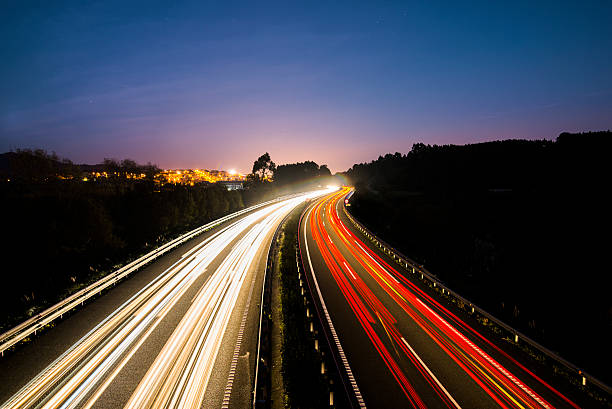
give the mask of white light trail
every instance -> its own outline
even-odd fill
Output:
[[[183,255],[178,261],[112,313],[103,321],[78,341],[2,406],[7,409],[31,407],[62,408],[91,407],[158,324],[229,244],[236,242],[220,265],[208,278],[195,297],[189,309],[134,392],[126,407],[200,407],[221,342],[245,279],[257,253],[285,215],[305,200],[325,194],[330,190],[321,190],[276,203],[252,213],[224,228]]]

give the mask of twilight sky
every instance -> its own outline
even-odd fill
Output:
[[[54,1],[4,0],[0,6],[0,152],[21,148],[43,148],[80,163],[99,163],[106,157],[156,163],[162,167],[235,168],[247,173],[258,155],[268,150],[276,163],[313,160],[338,172],[388,152],[408,152],[414,142],[459,144],[505,138],[555,138],[560,132],[612,129],[612,1],[412,2],[310,1],[306,2],[160,1]]]

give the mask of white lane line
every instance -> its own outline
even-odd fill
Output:
[[[458,404],[446,389],[428,367],[422,360],[419,356],[407,342],[403,336],[401,338],[404,344],[408,347],[412,354],[416,357],[419,362],[427,371],[432,378],[446,395],[448,398],[454,405],[457,409],[461,409],[460,405]]]
[[[200,407],[219,349],[220,343],[244,280],[246,271],[260,244],[250,246],[251,238],[262,234],[262,230],[267,229],[266,224],[258,223],[240,239],[241,246],[235,246],[205,285],[207,290],[199,295],[197,299],[187,312],[144,377],[125,407],[141,408],[159,404],[172,407]],[[273,212],[268,212],[264,218],[270,219]]]
[[[313,279],[321,304],[324,314],[329,326],[332,337],[337,348],[341,359],[354,392],[360,408],[366,409],[366,406],[345,354],[338,337],[327,309],[315,275],[310,255],[307,239],[306,231],[307,221],[312,209],[310,209],[307,214],[304,220],[304,242],[307,256]]]
[[[349,272],[351,276],[352,276],[354,280],[358,280],[357,279],[353,273],[352,272],[348,265],[343,261],[344,264],[346,268]]]
[[[497,369],[504,375],[540,404],[542,406],[546,408],[552,407],[548,403],[544,401],[529,388],[525,385],[517,378],[500,365],[500,364],[483,351],[460,332],[427,306],[424,302],[417,298],[417,301],[431,312],[435,316],[447,327],[457,335],[481,356]]]
[[[221,408],[224,409],[228,409],[237,365],[243,338],[244,331],[246,324],[250,304],[257,275],[253,273],[253,280],[252,280],[246,304],[239,330],[236,345],[233,354],[228,377],[228,382],[225,389],[224,396]]]

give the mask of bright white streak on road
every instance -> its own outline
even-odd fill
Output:
[[[125,408],[193,408],[201,406],[208,381],[224,334],[248,270],[265,239],[284,216],[302,200],[298,199],[281,205],[243,236],[200,292],[189,310],[166,344],[130,399]]]
[[[6,408],[31,406],[34,402],[38,401],[45,392],[45,388],[51,388],[49,384],[69,373],[79,357],[83,357],[91,350],[92,346],[100,342],[112,329],[135,309],[141,301],[147,299],[165,285],[172,278],[174,273],[184,267],[190,260],[180,260],[173,265],[118,308],[104,320],[91,330],[33,379],[1,407]],[[204,241],[201,245],[209,243],[233,226],[228,226]]]
[[[195,250],[188,253],[151,283],[116,310],[111,315],[82,338],[3,405],[2,408],[19,408],[36,406],[46,408],[73,408],[82,406],[83,400],[93,392],[96,385],[100,385],[93,395],[98,397],[111,382],[101,382],[110,374],[119,361],[122,366],[128,361],[120,359],[127,354],[131,355],[142,343],[142,337],[150,334],[153,327],[157,325],[226,246],[242,235],[249,226],[267,216],[267,222],[257,224],[232,250],[220,268],[209,278],[175,333],[188,338],[183,343],[189,343],[195,355],[187,361],[193,369],[202,372],[210,371],[237,296],[255,251],[262,245],[267,232],[278,222],[280,217],[305,200],[329,192],[318,191],[266,207],[236,222],[209,238]],[[189,392],[178,400],[173,398],[180,407],[200,399],[207,385],[199,385],[202,391],[192,390],[193,381],[184,376],[176,378]],[[194,335],[178,329],[187,322],[199,330],[200,338],[194,341]],[[197,314],[205,311],[210,321],[204,324],[194,318]],[[208,303],[211,292],[223,298],[216,304]],[[216,334],[211,339],[219,338],[209,342],[208,334]],[[244,241],[249,236],[251,241]]]

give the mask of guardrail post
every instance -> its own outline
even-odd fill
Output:
[[[430,282],[434,288],[437,286],[436,279],[428,274],[425,282],[425,275],[423,266],[419,264],[419,269],[407,258],[405,259],[395,253],[395,250],[391,247],[387,250],[386,245],[374,234],[372,234],[351,216],[346,207],[344,209],[345,213],[354,226],[366,236],[370,239],[371,243],[383,250],[385,254],[389,254],[403,266],[405,265],[407,271],[413,274],[420,273],[420,279],[426,283]],[[607,393],[612,393],[612,389],[597,379],[589,375],[584,373],[574,365],[564,359],[531,339],[523,334],[521,343],[534,348],[552,359],[568,368],[579,375],[579,381],[584,388],[587,382],[587,376],[589,377],[590,387],[596,387]],[[476,311],[473,304],[456,293],[449,289],[445,289],[441,283],[441,294],[447,294],[458,301],[458,308],[464,309],[470,314],[475,315]],[[484,311],[480,309],[476,315],[490,320],[506,330],[504,337],[506,337],[510,334],[514,334],[514,343],[519,344],[519,332]],[[333,407],[333,393],[330,387],[330,407]]]

